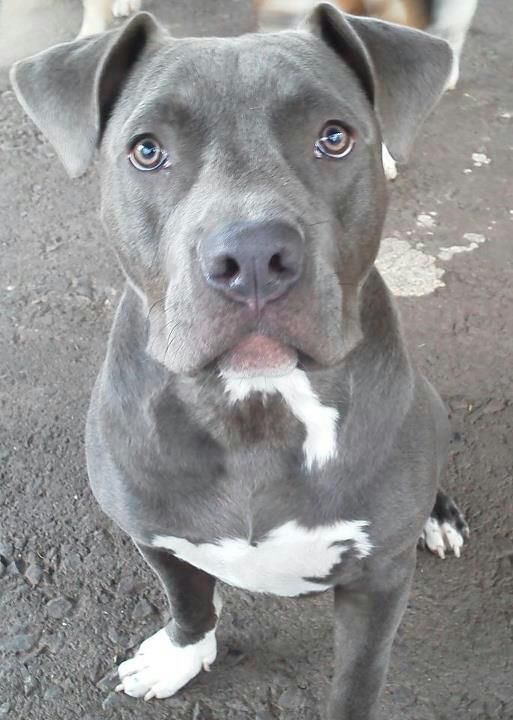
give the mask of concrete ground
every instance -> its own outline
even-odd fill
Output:
[[[165,621],[165,604],[159,587],[128,540],[101,513],[88,491],[83,454],[83,425],[90,389],[104,352],[107,335],[122,282],[98,219],[97,171],[70,183],[50,147],[23,113],[5,82],[0,98],[0,305],[0,717],[16,720],[140,720],[321,720],[317,701],[324,697],[331,670],[331,597],[290,601],[225,589],[226,607],[219,630],[220,654],[213,671],[198,678],[174,699],[145,703],[112,693],[114,665]],[[513,716],[513,532],[512,528],[513,404],[513,65],[511,0],[483,0],[463,58],[463,77],[457,90],[445,98],[420,135],[411,163],[391,189],[391,206],[381,264],[397,295],[411,351],[450,405],[454,432],[447,485],[467,513],[472,535],[461,559],[440,560],[420,553],[413,594],[396,642],[384,703],[388,720],[511,720]],[[70,1],[31,11],[18,0],[0,0],[0,60],[5,65],[17,56],[72,35],[79,25],[78,6]],[[252,23],[246,0],[186,0],[167,10],[177,32],[238,32]]]

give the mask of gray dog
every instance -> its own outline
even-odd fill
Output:
[[[217,657],[215,633],[221,607],[215,579],[246,590],[292,596],[330,589],[335,591],[336,667],[327,716],[331,720],[375,720],[392,644],[408,598],[419,537],[436,553],[459,552],[468,528],[454,503],[438,489],[447,454],[448,416],[436,392],[412,365],[403,344],[394,303],[374,265],[387,206],[386,183],[381,162],[382,138],[397,158],[404,158],[422,121],[439,98],[451,69],[451,52],[445,42],[418,31],[344,15],[326,3],[316,8],[301,30],[224,39],[173,39],[147,13],[138,14],[120,30],[58,46],[14,66],[12,80],[22,104],[52,143],[72,177],[84,173],[99,147],[103,182],[103,219],[126,276],[126,287],[116,315],[105,362],[94,389],[87,425],[87,461],[92,490],[104,510],[132,539],[167,591],[172,619],[119,668],[120,690],[145,699],[172,696]]]

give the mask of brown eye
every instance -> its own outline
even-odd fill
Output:
[[[168,155],[162,148],[156,139],[150,136],[139,138],[133,145],[128,156],[132,165],[137,169],[143,171],[153,171],[158,169],[167,162]]]
[[[350,153],[354,145],[354,137],[351,131],[345,126],[337,121],[331,121],[322,128],[321,135],[315,144],[315,154],[317,158],[326,157],[337,159],[343,158]]]

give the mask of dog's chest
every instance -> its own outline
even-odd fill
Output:
[[[344,520],[330,525],[307,529],[293,520],[275,528],[259,541],[254,543],[242,538],[229,538],[207,543],[193,543],[186,539],[172,536],[155,536],[152,542],[154,546],[171,550],[176,556],[192,565],[233,586],[250,591],[269,593],[284,596],[293,596],[326,589],[332,586],[331,574],[349,553],[360,559],[369,555],[372,549],[367,530],[368,523],[364,521],[350,521]]]

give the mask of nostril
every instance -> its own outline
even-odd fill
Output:
[[[225,259],[225,268],[224,277],[227,279],[232,279],[240,273],[240,267],[236,260],[230,256]]]
[[[240,272],[240,267],[237,261],[232,257],[227,256],[218,259],[216,271],[212,274],[216,280],[228,282],[234,279]]]
[[[283,273],[288,269],[283,265],[281,253],[275,253],[271,258],[269,262],[269,269],[273,272],[279,274]]]

